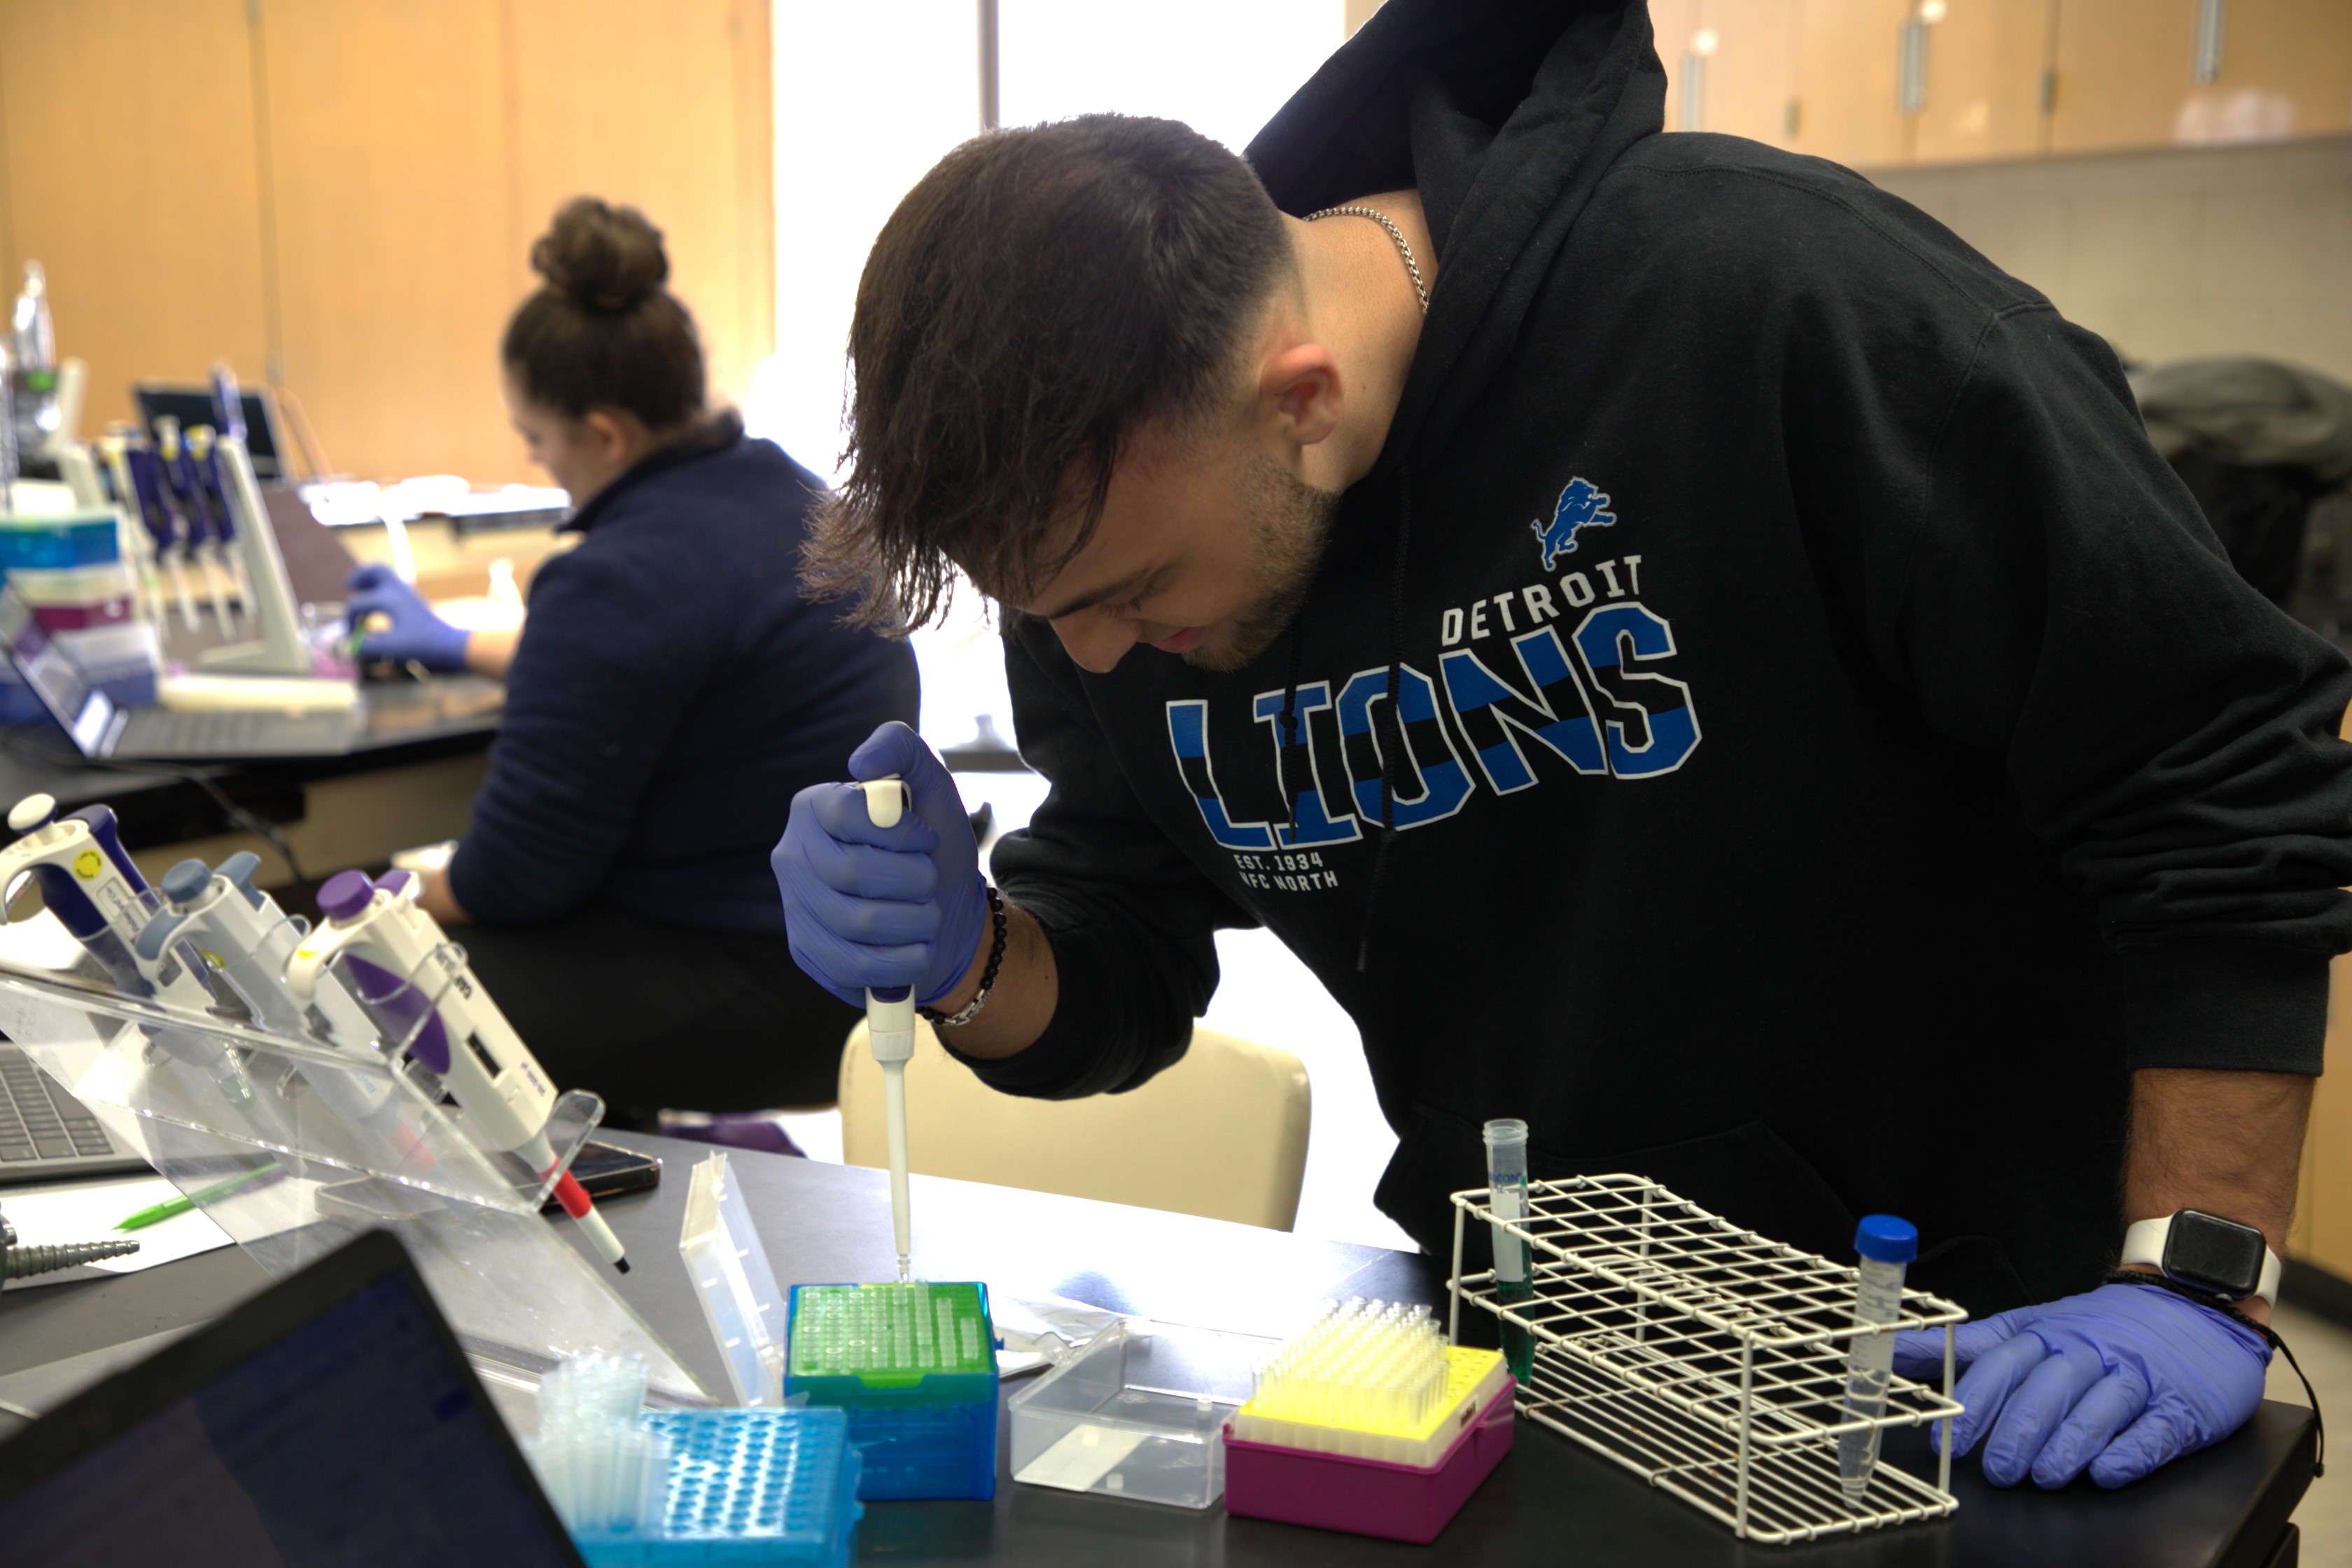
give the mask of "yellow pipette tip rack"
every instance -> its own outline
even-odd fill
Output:
[[[1258,1373],[1255,1391],[1231,1420],[1231,1436],[1244,1441],[1423,1468],[1434,1465],[1503,1388],[1507,1371],[1500,1352],[1446,1345],[1427,1310],[1358,1300],[1333,1304],[1304,1332],[1288,1342]]]

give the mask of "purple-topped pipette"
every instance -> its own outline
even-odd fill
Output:
[[[325,922],[303,941],[286,965],[285,982],[298,997],[314,994],[329,964],[339,961],[352,995],[373,1016],[388,1049],[402,1050],[437,1076],[486,1143],[520,1155],[541,1178],[555,1173],[552,1194],[602,1257],[625,1273],[628,1267],[622,1245],[568,1169],[561,1172],[545,1128],[557,1096],[551,1082],[436,920],[416,902],[423,885],[411,873],[396,869],[373,883],[355,870],[331,878],[317,895]]]

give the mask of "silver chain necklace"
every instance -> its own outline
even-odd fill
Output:
[[[1357,216],[1375,220],[1388,232],[1402,257],[1419,300],[1422,312],[1425,317],[1429,308],[1428,292],[1412,250],[1402,230],[1387,215],[1368,206],[1358,205],[1342,205],[1328,207],[1307,215],[1304,221],[1312,222],[1334,216]]]

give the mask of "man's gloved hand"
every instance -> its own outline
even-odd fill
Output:
[[[1957,1398],[1968,1408],[1952,1426],[1953,1452],[1964,1455],[1988,1430],[1981,1471],[1995,1486],[2012,1486],[2029,1475],[2042,1488],[2064,1487],[2086,1469],[2097,1485],[2112,1489],[2140,1479],[2165,1463],[2228,1437],[2254,1412],[2262,1397],[2271,1346],[2252,1331],[2226,1316],[2159,1287],[2113,1284],[2085,1294],[2007,1312],[1956,1330]],[[1932,1384],[1941,1383],[1943,1332],[1939,1330],[1897,1334],[1895,1372]]]
[[[945,766],[907,725],[895,721],[883,725],[850,756],[847,771],[858,781],[898,774],[910,789],[913,808],[887,831],[872,826],[861,788],[835,782],[810,786],[794,796],[785,832],[770,857],[786,916],[791,952],[803,971],[852,1005],[863,1005],[866,988],[913,985],[917,1003],[929,1006],[954,991],[969,970],[990,921],[974,836],[956,787]]]
[[[364,629],[371,615],[382,615],[391,621],[388,628],[367,631],[356,651],[361,660],[414,661],[429,670],[448,672],[465,669],[468,633],[440,619],[415,590],[385,564],[371,563],[358,566],[347,576],[347,619],[352,627]]]

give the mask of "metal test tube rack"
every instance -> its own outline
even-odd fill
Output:
[[[16,954],[73,949],[47,911],[9,927],[9,956],[0,957],[0,1031],[78,1096],[121,1146],[142,1155],[191,1198],[244,1173],[257,1179],[198,1205],[273,1278],[289,1275],[371,1226],[399,1234],[464,1345],[494,1385],[534,1387],[538,1373],[587,1350],[644,1355],[657,1403],[708,1405],[713,1399],[566,1233],[541,1211],[556,1174],[476,1141],[456,1106],[440,1104],[438,1082],[400,1054],[422,1026],[438,992],[405,981],[415,994],[376,1015],[410,1020],[401,1039],[292,1038],[217,1013],[202,1013],[122,994],[87,960],[47,969]],[[559,1096],[545,1131],[563,1169],[604,1113],[597,1096],[576,1089]],[[230,1052],[253,1089],[242,1102],[222,1091],[212,1052]]]
[[[1949,1488],[1948,1422],[1963,1409],[1953,1397],[1953,1327],[1967,1317],[1961,1307],[1923,1291],[1905,1289],[1901,1330],[1945,1329],[1942,1391],[1895,1376],[1881,1418],[1849,1418],[1843,1405],[1848,1354],[1859,1330],[1852,1322],[1857,1271],[1745,1230],[1637,1174],[1610,1174],[1530,1184],[1527,1215],[1513,1222],[1496,1221],[1486,1188],[1455,1193],[1449,1335],[1457,1338],[1465,1301],[1533,1334],[1534,1368],[1518,1391],[1517,1409],[1727,1524],[1742,1539],[1778,1544],[1946,1516],[1958,1506]],[[1944,1423],[1945,1446],[1933,1485],[1881,1459],[1860,1504],[1848,1501],[1838,1482],[1837,1441],[1842,1432]],[[1528,1300],[1498,1301],[1492,1270],[1465,1273],[1465,1230],[1491,1224],[1530,1244],[1533,1292]]]

